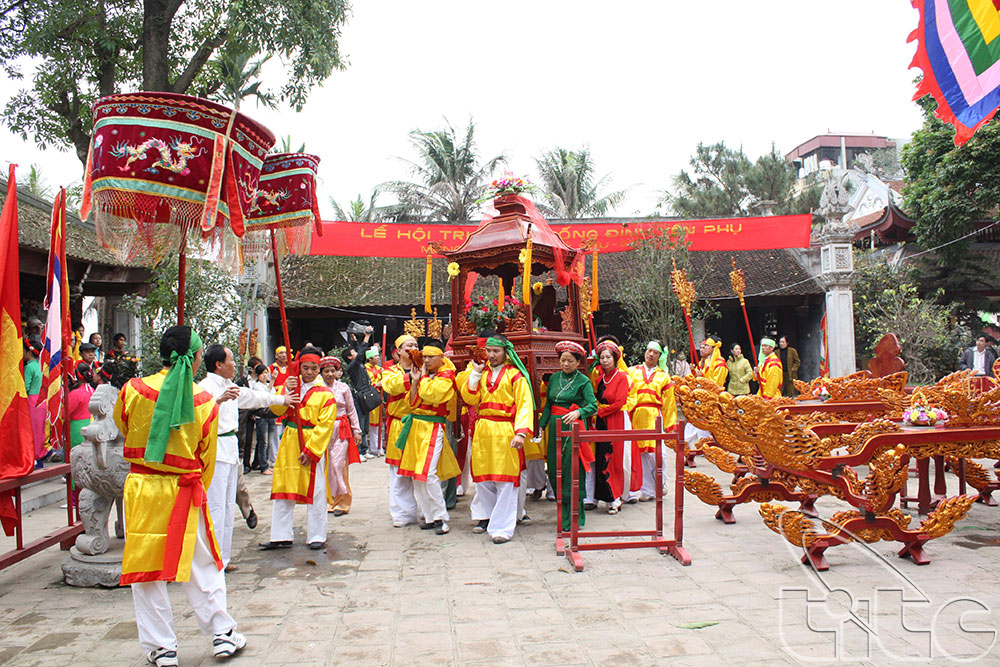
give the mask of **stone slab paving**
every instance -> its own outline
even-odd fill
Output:
[[[684,540],[694,562],[689,568],[650,549],[584,552],[585,572],[576,573],[553,550],[554,503],[528,501],[533,525],[520,527],[513,541],[501,546],[471,532],[467,496],[453,512],[452,533],[441,537],[415,527],[393,528],[388,518],[387,468],[379,459],[351,467],[355,498],[351,514],[331,519],[327,550],[313,553],[303,545],[304,509],[297,509],[297,545],[289,551],[261,552],[255,545],[266,538],[270,521],[269,478],[253,473],[248,478],[261,523],[254,532],[239,522],[234,537],[234,562],[241,569],[227,576],[230,610],[250,642],[234,665],[661,665],[742,665],[834,664],[838,656],[858,664],[886,665],[907,658],[946,664],[950,655],[1000,665],[1000,648],[992,644],[1000,627],[1000,509],[977,504],[957,530],[927,546],[932,562],[922,568],[896,557],[893,543],[838,547],[827,552],[832,569],[818,577],[803,567],[785,541],[762,524],[754,504],[737,507],[737,524],[726,526],[713,518],[714,511],[688,494]],[[0,573],[0,665],[142,665],[129,590],[74,589],[63,584],[60,566],[66,554],[54,547]],[[182,665],[216,664],[179,586],[171,586]],[[628,505],[619,516],[589,512],[587,528],[649,529],[653,521],[653,504]],[[65,515],[57,506],[38,510],[29,517],[34,532],[59,524]],[[837,500],[824,499],[817,505],[824,517],[843,507]],[[717,623],[700,629],[678,627],[697,622]],[[712,465],[701,461],[699,471],[710,472]],[[958,623],[966,613],[966,632]]]

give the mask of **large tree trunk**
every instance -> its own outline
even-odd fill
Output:
[[[183,0],[144,0],[142,44],[143,52],[143,89],[147,91],[169,91],[171,87],[169,79],[169,41],[170,29],[173,18]]]

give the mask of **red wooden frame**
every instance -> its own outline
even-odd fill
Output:
[[[69,462],[33,471],[22,477],[0,481],[0,492],[13,491],[14,504],[17,515],[14,533],[16,548],[0,556],[0,571],[30,556],[58,543],[63,550],[68,550],[74,545],[76,536],[84,531],[84,525],[78,520],[72,495],[72,482],[71,467]],[[24,545],[21,488],[28,484],[59,476],[66,475],[67,504],[67,526],[57,530],[27,544]],[[69,442],[67,438],[66,444],[68,449]],[[68,450],[66,456],[68,461],[69,455]]]
[[[683,565],[691,565],[691,558],[683,546],[684,468],[686,459],[685,442],[683,438],[684,422],[678,422],[673,433],[663,432],[662,418],[658,418],[654,430],[583,430],[579,421],[574,424],[571,432],[564,431],[561,420],[557,422],[557,443],[549,443],[550,447],[561,447],[561,439],[569,435],[572,439],[571,472],[570,531],[562,531],[562,452],[556,455],[557,519],[556,554],[565,556],[578,573],[584,569],[581,551],[608,550],[635,548],[656,548],[659,552],[671,555]],[[622,439],[656,441],[655,458],[655,529],[647,531],[581,531],[579,527],[579,450],[582,443],[604,442]],[[663,526],[663,453],[659,443],[675,438],[674,539],[664,539]],[[579,544],[580,538],[650,538],[645,540],[635,539],[630,541],[602,542]]]

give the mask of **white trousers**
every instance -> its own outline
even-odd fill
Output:
[[[713,437],[710,431],[696,428],[689,422],[685,424],[684,438],[687,443],[689,449],[693,448],[694,444],[699,440],[703,438],[709,438]]]
[[[369,426],[368,441],[368,453],[375,455],[382,453],[384,453],[384,449],[380,445],[379,439],[380,433],[380,426],[371,425]]]
[[[409,477],[399,475],[398,466],[389,465],[389,474],[390,514],[394,525],[401,526],[416,523],[418,518],[418,509],[414,494],[414,487],[413,480]]]
[[[591,465],[591,469],[585,472],[585,495],[584,502],[588,504],[592,503],[596,504],[596,499],[594,498],[596,481],[594,465]]]
[[[640,454],[642,463],[643,475],[643,481],[640,493],[649,496],[655,496],[656,487],[655,472],[655,452],[644,452]],[[665,449],[663,455],[663,459],[662,478],[664,486],[664,496],[666,493],[667,471],[666,465],[667,459],[667,452],[673,453],[672,450]]]
[[[545,459],[540,460],[530,460],[526,461],[526,467],[523,485],[532,491],[546,488],[548,481],[545,469]]]
[[[413,496],[425,521],[429,523],[439,520],[449,521],[449,514],[446,507],[442,488],[437,472],[437,466],[444,446],[449,446],[444,440],[444,427],[436,429],[437,439],[433,446],[434,452],[432,456],[426,481],[412,480]]]
[[[512,482],[481,481],[476,483],[476,492],[470,507],[473,521],[489,519],[487,530],[490,537],[504,537],[508,539],[513,536],[516,525],[518,502],[518,491]]]
[[[516,516],[517,520],[523,519],[527,514],[525,507],[527,492],[526,482],[527,472],[526,470],[522,470],[520,474],[520,482],[517,488],[517,507]]]
[[[268,457],[268,466],[273,468],[277,455],[280,442],[281,436],[285,427],[284,422],[275,422],[275,428],[270,430],[270,437]]]
[[[202,633],[207,635],[224,634],[236,628],[236,623],[227,610],[225,578],[223,572],[218,569],[210,551],[204,518],[200,515],[192,562],[190,580],[181,584],[195,615]],[[131,585],[139,639],[142,649],[146,652],[161,648],[176,650],[178,643],[173,627],[172,609],[165,580],[153,582],[135,583]]]
[[[316,469],[312,503],[306,505],[306,523],[307,543],[320,542],[325,542],[327,538],[328,526],[326,487],[326,458],[324,455],[317,464]],[[273,503],[272,519],[270,533],[270,541],[294,541],[294,510],[297,504],[295,500],[283,499],[275,499]]]
[[[220,552],[224,565],[228,566],[231,556],[235,514],[238,510],[236,503],[236,495],[240,465],[216,461],[213,478],[206,492],[209,514],[212,520],[216,538],[219,544]]]

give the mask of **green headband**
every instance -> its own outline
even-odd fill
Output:
[[[769,338],[762,338],[760,342],[761,342],[762,347],[764,345],[768,345],[772,347],[776,347],[776,343],[773,339]]]
[[[163,463],[171,430],[178,429],[181,425],[194,422],[193,376],[192,366],[194,354],[204,346],[197,333],[192,329],[187,352],[183,354],[172,351],[169,360],[170,368],[159,391],[154,409],[144,456],[145,461]]]
[[[667,355],[664,355],[663,349],[660,343],[654,340],[649,342],[646,348],[647,350],[652,349],[659,353],[658,367],[667,372]]]
[[[528,372],[516,352],[512,343],[508,340],[505,342],[493,337],[489,337],[484,345],[487,347],[491,346],[504,348],[508,359],[522,374],[529,385],[531,381]],[[534,403],[533,394],[529,389],[529,399],[532,403],[531,409],[534,410]]]
[[[379,355],[377,351],[373,349],[369,349],[365,354],[366,356],[366,360],[369,360]]]

